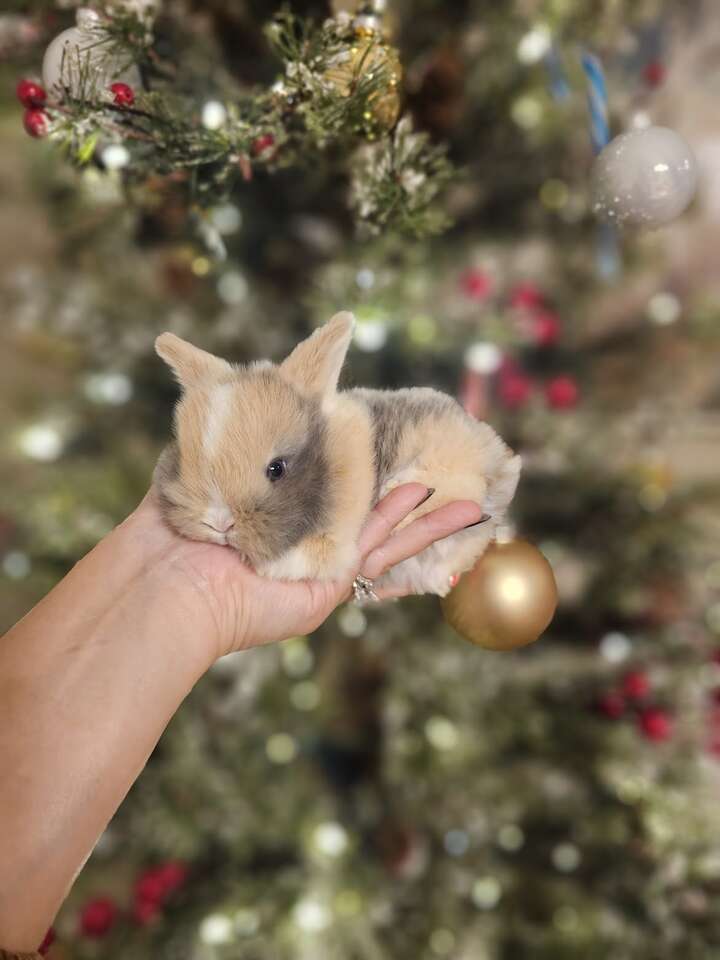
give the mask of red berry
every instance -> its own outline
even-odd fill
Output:
[[[655,707],[650,707],[645,709],[639,714],[638,721],[641,730],[646,739],[659,742],[668,740],[672,735],[672,718],[665,710]]]
[[[542,306],[543,302],[543,295],[539,288],[533,283],[528,282],[518,284],[510,291],[509,300],[510,306],[514,308],[525,309],[532,309]]]
[[[630,699],[635,700],[642,699],[649,693],[650,687],[650,683],[647,674],[642,671],[631,671],[624,676],[622,687],[623,693]]]
[[[133,905],[132,912],[133,918],[138,925],[144,926],[150,923],[160,915],[161,908],[158,903],[148,900],[136,900]]]
[[[643,77],[647,85],[651,87],[657,87],[661,85],[665,78],[666,71],[664,65],[658,61],[650,61],[645,67],[643,71]]]
[[[720,665],[720,647],[711,653],[710,660],[714,663]]]
[[[116,921],[118,911],[115,903],[111,898],[103,897],[89,901],[82,909],[80,916],[80,929],[84,936],[102,938],[108,933]]]
[[[252,143],[251,148],[254,156],[259,156],[274,145],[275,139],[273,135],[269,133],[258,136]]]
[[[465,272],[461,278],[461,286],[466,296],[471,299],[479,301],[483,301],[490,295],[492,288],[492,282],[489,276],[485,273],[476,269],[472,269]]]
[[[56,941],[56,936],[54,928],[50,926],[42,942],[38,948],[37,952],[43,956],[46,955],[50,947]]]
[[[155,867],[146,869],[137,879],[135,885],[135,896],[138,901],[145,901],[157,904],[160,904],[165,898],[167,890],[167,885],[159,868]]]
[[[708,712],[707,721],[707,726],[710,734],[714,741],[720,745],[720,706],[718,705],[718,701],[714,699]]]
[[[611,719],[616,719],[622,715],[625,711],[625,699],[619,691],[610,690],[600,696],[597,701],[597,708],[603,715]]]
[[[533,341],[540,346],[547,346],[556,342],[560,333],[560,324],[557,316],[553,313],[544,310],[540,310],[532,316],[531,325],[531,333]]]
[[[128,84],[121,82],[116,82],[111,84],[109,89],[114,95],[114,103],[119,106],[132,106],[135,101],[135,94],[133,90]]]
[[[503,405],[511,409],[517,409],[525,405],[531,395],[532,385],[530,379],[522,373],[508,373],[500,376],[498,389],[500,401]]]
[[[46,92],[41,85],[31,80],[23,79],[18,82],[16,89],[16,95],[21,104],[27,108],[40,107],[46,102]]]
[[[559,376],[552,379],[546,386],[546,398],[549,406],[556,410],[566,410],[574,408],[577,404],[579,399],[579,389],[574,379],[568,376]]]
[[[184,883],[188,874],[188,868],[186,864],[181,861],[168,861],[157,868],[157,874],[164,885],[167,892],[170,892],[180,888]]]
[[[43,137],[47,134],[48,122],[47,114],[41,109],[27,109],[24,115],[23,122],[26,132],[31,136],[37,138]]]

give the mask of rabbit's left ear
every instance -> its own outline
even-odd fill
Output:
[[[280,366],[280,372],[286,379],[303,392],[325,397],[335,392],[339,377],[352,336],[355,324],[354,316],[348,312],[341,312],[299,344]]]
[[[156,352],[170,367],[183,388],[210,384],[215,381],[226,376],[232,372],[231,366],[224,360],[197,347],[169,332],[165,332],[156,338],[155,345]]]

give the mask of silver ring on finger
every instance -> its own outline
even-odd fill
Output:
[[[363,605],[369,602],[379,602],[380,600],[374,589],[374,583],[371,579],[359,574],[354,578],[352,585],[354,597],[354,602],[359,605]]]

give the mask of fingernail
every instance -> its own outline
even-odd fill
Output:
[[[418,507],[427,501],[434,493],[436,488],[428,488],[427,494],[421,499],[417,505]]]
[[[467,529],[483,523],[493,518],[490,514],[483,514],[481,518],[477,521],[466,526],[464,529]]]

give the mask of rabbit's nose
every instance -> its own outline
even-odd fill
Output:
[[[205,518],[204,523],[211,528],[220,533],[227,533],[234,525],[234,518],[229,509],[225,508],[208,511]]]
[[[231,518],[227,518],[217,522],[212,526],[219,532],[224,533],[228,531],[234,527],[234,520]]]

